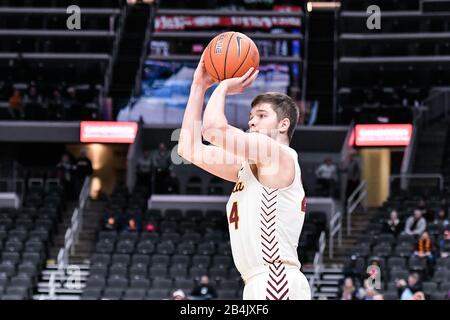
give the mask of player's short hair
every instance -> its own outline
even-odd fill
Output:
[[[268,92],[259,95],[255,97],[251,104],[252,108],[260,104],[265,103],[270,104],[277,115],[278,121],[280,121],[285,118],[288,118],[290,121],[290,125],[288,129],[288,136],[290,141],[293,136],[295,129],[299,119],[299,109],[296,103],[292,98],[285,94],[276,92]]]

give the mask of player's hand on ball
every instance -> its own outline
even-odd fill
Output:
[[[245,89],[252,85],[252,84],[256,79],[258,75],[259,71],[260,70],[255,70],[252,66],[242,77],[238,77],[234,78],[226,79],[220,82],[220,86],[222,86],[225,88],[227,95],[233,95],[242,93]]]
[[[217,81],[210,76],[206,69],[204,61],[204,54],[202,54],[201,58],[197,67],[194,73],[193,81],[193,85],[197,85],[201,87],[205,90],[212,86]]]

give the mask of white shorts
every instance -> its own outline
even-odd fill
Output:
[[[271,267],[271,269],[267,268],[267,271],[255,275],[246,280],[243,295],[243,300],[311,300],[311,291],[308,280],[298,268],[288,268],[282,269],[283,265],[281,265],[281,268],[277,269]]]

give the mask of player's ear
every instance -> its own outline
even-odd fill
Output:
[[[280,133],[286,133],[288,130],[290,125],[290,121],[289,118],[285,118],[281,120],[278,125],[278,129]]]

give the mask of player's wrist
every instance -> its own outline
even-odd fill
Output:
[[[208,88],[207,85],[204,84],[200,82],[196,82],[194,81],[191,86],[191,91],[203,92],[204,93],[206,92]]]

